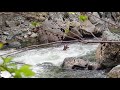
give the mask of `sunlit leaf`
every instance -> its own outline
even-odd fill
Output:
[[[11,73],[13,73],[18,69],[12,68],[7,68],[7,71]]]
[[[80,15],[79,18],[79,20],[85,22],[83,21],[88,20],[88,16],[84,15]]]
[[[34,21],[30,23],[35,27],[36,27],[40,26],[40,22],[37,22]]]
[[[10,57],[1,57],[3,61],[3,63],[4,64],[0,65],[0,71],[8,71],[10,73],[15,73],[14,78],[22,78],[22,74],[23,75],[26,77],[34,76],[36,74],[30,69],[30,65],[24,65],[20,67],[20,69],[17,68],[17,64],[13,63],[10,63],[10,61],[14,58]]]
[[[21,72],[16,70],[15,73],[14,79],[15,78],[22,78]]]
[[[0,44],[0,49],[2,49],[4,45],[1,41]]]
[[[65,35],[66,34],[70,32],[69,29],[66,29],[65,31]]]
[[[14,58],[12,57],[4,57],[6,58],[2,57],[1,57],[4,61],[4,63],[8,63]]]
[[[0,66],[0,70],[2,71],[6,71],[6,69],[4,67]]]
[[[21,78],[22,76],[22,74],[27,77],[32,76],[36,75],[35,74],[30,68],[30,65],[23,65],[21,68],[15,71],[15,76],[13,77],[17,78]]]
[[[18,70],[21,72],[26,76],[34,76],[36,74],[30,69],[30,65],[24,65]]]

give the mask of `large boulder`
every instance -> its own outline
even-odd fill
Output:
[[[106,75],[110,78],[120,78],[120,65],[118,65],[116,66],[110,70],[110,72]]]
[[[67,57],[69,58],[65,58],[61,66],[63,69],[74,69],[78,68],[81,69],[85,69],[87,67],[88,63],[88,62],[82,59],[80,59],[73,57]]]
[[[96,51],[96,61],[101,65],[106,68],[111,68],[119,64],[120,64],[120,44],[116,43],[101,43],[98,47]],[[116,34],[114,34],[109,31],[104,31],[103,34],[103,40],[109,40],[120,41],[120,36]]]

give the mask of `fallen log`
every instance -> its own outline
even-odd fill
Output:
[[[24,51],[35,49],[42,46],[51,45],[59,43],[70,43],[79,42],[84,44],[93,43],[118,43],[119,45],[120,41],[105,41],[91,40],[72,40],[70,41],[60,41],[48,43],[38,45],[34,45],[23,48],[16,50],[18,51],[11,52],[1,55],[0,56],[0,57],[5,56],[9,56],[23,52],[26,52]]]

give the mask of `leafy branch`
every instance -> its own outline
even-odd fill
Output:
[[[22,78],[23,76],[28,77],[33,76],[36,74],[30,69],[30,65],[24,65],[22,66],[18,69],[16,64],[15,63],[11,63],[11,60],[13,60],[13,57],[4,57],[6,58],[2,57],[0,58],[4,61],[3,62],[0,66],[0,71],[8,71],[12,76],[12,73],[16,74],[12,77],[17,78]]]

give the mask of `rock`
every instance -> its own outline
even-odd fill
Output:
[[[98,13],[99,12],[92,12],[94,13],[88,12],[87,14],[89,17],[90,22],[95,25],[99,23],[99,24],[103,24],[103,21],[99,19],[100,17]]]
[[[89,62],[87,66],[88,70],[100,70],[101,68],[100,64],[99,64],[95,62]]]
[[[63,32],[61,31],[61,28],[63,28],[62,26],[64,26],[64,25],[61,25],[61,23],[59,23],[57,22],[57,25],[56,22],[54,22],[53,20],[47,20],[42,24],[43,30],[49,31],[48,32],[51,32],[57,34],[63,35]],[[63,24],[63,23],[62,24]]]
[[[92,33],[96,36],[101,36],[102,35],[103,27],[102,29],[103,25],[98,25],[96,26],[93,24],[88,20],[87,20],[83,22],[82,22],[79,30],[84,37],[92,36],[92,37],[94,36],[90,33]]]
[[[87,67],[85,66],[77,65],[73,65],[72,69],[77,70],[83,70]]]
[[[102,25],[108,25],[103,21],[99,19],[100,18],[102,18],[111,22],[114,22],[115,25],[117,21],[119,25],[120,18],[119,17],[120,13],[118,12],[87,12],[88,18],[89,19],[84,22],[81,22],[78,17],[83,12],[72,12],[74,13],[66,12],[1,12],[0,15],[0,40],[7,40],[11,42],[12,42],[13,39],[18,40],[20,40],[16,37],[19,36],[20,39],[21,37],[21,42],[25,42],[25,43],[29,42],[30,39],[28,38],[36,38],[36,41],[38,41],[38,44],[43,42],[44,44],[44,40],[45,38],[46,41],[45,42],[51,42],[56,41],[63,40],[64,36],[64,32],[66,29],[70,29],[71,32],[68,36],[70,36],[78,39],[78,35],[80,37],[86,37],[91,36],[93,37],[90,32],[94,33],[97,37],[101,36],[103,29],[104,31],[104,26]],[[34,34],[38,34],[41,32],[33,31],[32,30],[33,28],[31,24],[31,20],[32,21],[40,22],[43,29],[39,31],[42,31],[42,34],[38,35],[38,36]],[[26,36],[24,35],[30,32],[32,33],[30,35]],[[33,43],[29,43],[29,45],[33,45]],[[68,39],[65,40],[71,40],[70,38]],[[90,13],[93,14],[90,16]],[[24,36],[25,36],[25,40],[24,41]],[[42,37],[44,39],[42,41]],[[96,18],[96,17],[100,17],[98,18]],[[18,34],[22,33],[21,34],[21,35]],[[50,31],[51,33],[48,32]],[[93,17],[92,15],[94,15]],[[66,38],[66,36],[64,37]],[[54,34],[55,33],[57,34]],[[45,37],[44,36],[45,34]]]
[[[48,35],[48,41],[50,42],[54,42],[59,41],[59,38],[55,35],[51,33],[51,34]]]
[[[50,30],[46,28],[46,30],[44,27],[40,27],[39,29],[38,27],[38,35],[39,41],[40,43],[44,43],[53,42],[61,40],[61,37],[63,36],[59,35],[60,34],[59,31],[57,31],[53,30],[53,32],[50,28]],[[35,30],[34,29],[34,31],[35,31]],[[60,32],[61,32],[61,31],[60,30]]]
[[[95,26],[88,20],[87,20],[83,22],[81,26],[83,26],[80,28],[88,32],[94,32]]]
[[[10,48],[21,48],[21,46],[20,42],[16,41],[9,43],[8,46]]]
[[[104,25],[99,23],[96,25],[95,24],[95,28],[93,33],[97,36],[99,37],[102,36],[103,32],[105,29]]]
[[[38,36],[36,33],[32,33],[30,37],[34,38]]]
[[[70,31],[70,32],[67,33],[67,37],[68,36],[75,38],[81,39],[81,37],[83,37],[79,30],[80,28],[80,22],[74,21],[71,22],[70,21],[68,26]]]
[[[61,66],[63,69],[76,69],[77,68],[82,69],[86,67],[87,67],[88,62],[82,59],[78,59],[73,57],[68,57],[70,58],[65,58]]]
[[[116,65],[118,66],[113,67],[107,75],[109,78],[120,78],[120,65]]]
[[[43,35],[39,37],[39,42],[42,43],[48,43],[48,36],[47,35]]]
[[[87,54],[80,57],[81,59],[85,60],[89,60],[91,62],[95,62],[96,61],[95,56],[96,52],[95,51],[91,51],[91,52]]]
[[[98,47],[96,51],[96,62],[97,62],[101,65],[106,68],[111,68],[119,64],[120,64],[120,44],[114,43],[101,43]],[[118,40],[116,41],[120,40],[120,36],[116,34],[112,34],[111,32],[107,31],[106,30],[103,34],[103,40]]]
[[[56,66],[52,63],[48,62],[45,62],[41,64],[41,68],[42,67],[45,69],[50,69]]]

